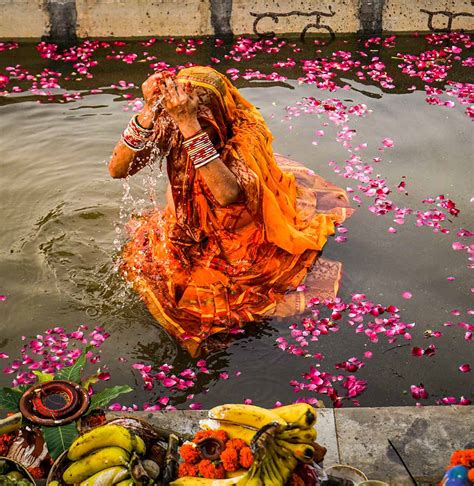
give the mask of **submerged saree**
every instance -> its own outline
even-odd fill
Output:
[[[192,82],[200,99],[198,119],[212,125],[219,135],[215,144],[221,159],[234,175],[241,188],[241,199],[228,207],[220,206],[188,158],[182,144],[183,138],[163,111],[157,111],[154,144],[166,155],[172,202],[162,211],[155,209],[140,217],[135,224],[131,240],[122,251],[122,272],[145,302],[154,318],[193,355],[197,355],[204,340],[213,334],[227,332],[263,317],[295,314],[304,311],[304,292],[295,292],[296,287],[305,281],[311,296],[330,299],[336,295],[341,265],[317,258],[329,236],[334,233],[334,224],[342,222],[351,211],[344,191],[328,183],[308,169],[284,157],[273,154],[271,146],[272,136],[258,110],[244,99],[227,78],[211,68],[194,67],[181,70],[176,78],[177,82]],[[312,276],[307,278],[310,267]]]

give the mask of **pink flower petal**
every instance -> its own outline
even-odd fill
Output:
[[[471,371],[471,368],[469,364],[463,364],[459,366],[459,371],[463,372],[461,373],[466,373]]]
[[[409,291],[406,291],[402,292],[401,296],[405,299],[411,299],[412,297],[412,293]]]

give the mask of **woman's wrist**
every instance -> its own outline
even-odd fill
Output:
[[[148,129],[152,128],[154,123],[154,113],[152,109],[146,105],[145,105],[141,112],[138,115],[138,122],[143,128]]]
[[[193,136],[194,135],[202,129],[200,124],[198,120],[196,119],[194,120],[188,120],[181,122],[178,123],[178,127],[182,134],[184,138],[188,138]]]

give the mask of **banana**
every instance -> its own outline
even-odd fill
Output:
[[[135,449],[138,454],[145,454],[145,444],[141,438],[135,435],[124,427],[113,424],[106,425],[95,428],[78,437],[69,448],[68,458],[73,461],[77,460],[86,455],[93,450],[113,446],[119,447],[131,453]]]
[[[209,411],[209,418],[212,419],[226,421],[256,429],[259,429],[263,426],[272,422],[276,422],[282,425],[286,425],[286,422],[278,415],[274,411],[251,405],[239,404],[228,404],[215,407]]]
[[[265,486],[265,484],[259,476],[259,471],[258,467],[254,463],[248,471],[236,484],[236,486]]]
[[[130,479],[126,479],[115,484],[115,486],[133,486],[135,485],[135,481],[134,483],[133,479],[129,478]]]
[[[134,448],[135,452],[139,455],[144,455],[146,451],[146,445],[144,441],[141,437],[137,435],[133,435],[134,443]]]
[[[64,471],[63,480],[68,484],[80,483],[92,475],[104,469],[116,466],[127,466],[130,458],[129,452],[119,447],[112,446],[96,450],[89,455],[73,463]]]
[[[281,479],[281,478],[271,466],[269,458],[269,454],[262,460],[262,461],[259,467],[260,473],[260,478],[265,486],[281,486],[284,484]]]
[[[243,440],[249,445],[256,432],[255,430],[244,426],[228,422],[217,420],[200,420],[200,427],[204,430],[213,430],[220,429],[226,431],[230,439],[238,438]]]
[[[266,463],[266,467],[269,471],[273,480],[277,480],[278,484],[282,485],[286,484],[292,472],[283,460],[279,459],[276,453],[275,453],[273,445],[270,445],[267,452]]]
[[[277,447],[278,445],[284,450],[286,450],[292,454],[298,460],[302,462],[307,463],[311,462],[314,458],[315,452],[314,448],[310,445],[306,444],[291,443],[283,441],[276,439]]]
[[[170,486],[229,486],[238,484],[239,478],[217,479],[213,479],[185,476],[187,477],[182,477],[170,483]]]
[[[291,427],[310,428],[314,426],[316,422],[316,410],[310,405],[306,403],[299,403],[280,407],[271,410],[282,419],[286,421]]]
[[[103,470],[93,475],[87,479],[80,483],[80,486],[111,486],[118,483],[122,482],[126,478],[130,476],[129,470],[127,468],[119,466],[115,466]],[[133,481],[129,479],[132,483],[133,485]]]
[[[315,428],[304,429],[296,428],[292,428],[283,431],[277,434],[277,438],[284,441],[294,443],[306,443],[311,444],[316,441],[317,435]]]

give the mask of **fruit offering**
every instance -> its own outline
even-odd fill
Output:
[[[29,479],[27,473],[21,471],[19,466],[12,461],[7,459],[0,459],[0,485],[5,486],[34,486],[34,482]]]
[[[84,486],[140,485],[145,486],[154,484],[160,473],[160,467],[155,462],[144,458],[146,451],[146,445],[142,438],[121,425],[113,424],[106,424],[90,430],[79,437],[73,442],[67,453],[68,462],[60,480],[50,481],[49,486],[77,485]]]
[[[180,449],[184,461],[180,468],[180,478],[171,484],[175,486],[207,485],[212,486],[234,485],[239,486],[284,486],[294,475],[295,470],[299,465],[311,468],[320,447],[315,443],[316,437],[316,410],[306,403],[299,403],[270,410],[251,405],[232,404],[215,407],[209,411],[208,418],[200,423],[202,431],[198,433],[192,443],[188,443]],[[213,456],[206,462],[206,454],[213,454],[213,449],[204,451],[202,442],[206,431],[217,445],[222,441],[221,455]],[[236,453],[228,450],[225,436],[229,442],[240,441],[244,445]],[[247,464],[239,462],[241,451],[246,449],[252,454]],[[235,461],[228,461],[233,453]]]

